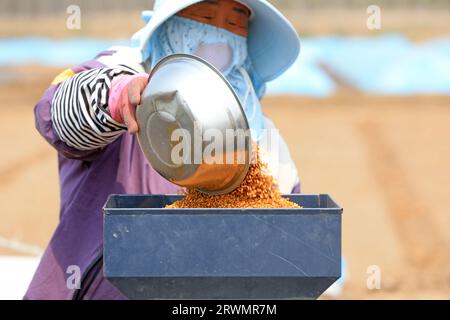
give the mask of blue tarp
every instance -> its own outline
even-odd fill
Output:
[[[323,96],[331,94],[335,87],[332,81],[317,65],[324,64],[339,78],[363,92],[378,94],[404,95],[425,93],[432,94],[450,94],[450,38],[436,40],[421,44],[413,44],[403,37],[396,35],[391,35],[373,38],[361,38],[325,37],[302,40],[303,50],[298,62],[282,76],[269,85],[269,94],[291,94]],[[302,64],[303,55],[307,56]]]
[[[285,94],[296,95],[302,95],[320,97],[324,97],[333,94],[336,88],[335,84],[331,78],[318,66],[315,59],[317,49],[316,47],[308,45],[307,41],[302,46],[302,52],[299,58],[287,71],[275,80],[268,83],[267,86],[267,94],[272,95],[281,95]]]
[[[425,93],[434,94],[450,94],[450,37],[430,41],[418,44],[412,43],[402,35],[386,35],[384,36],[367,38],[353,37],[338,37],[334,36],[302,39],[302,53],[293,66],[277,79],[269,83],[267,93],[271,95],[288,94],[322,97],[332,95],[337,87],[334,81],[320,66],[325,65],[339,78],[364,92],[379,94],[405,95]],[[97,53],[114,45],[129,44],[127,40],[119,41],[84,38],[61,40],[51,40],[47,38],[0,38],[0,65],[35,63],[55,66],[68,67],[93,58]]]
[[[6,38],[0,39],[0,65],[12,65],[33,63],[52,66],[56,66],[69,67],[94,58],[98,53],[114,45],[124,43],[119,41],[105,40],[89,38],[78,38],[63,40],[52,40],[47,38],[32,37],[28,38]]]
[[[437,40],[421,44],[413,44],[402,36],[393,35],[374,38],[345,38],[333,37],[308,40],[306,44],[312,46],[317,49],[315,59],[324,63],[340,77],[360,90],[366,92],[380,94],[398,94],[402,95],[423,93],[450,94],[450,38]]]

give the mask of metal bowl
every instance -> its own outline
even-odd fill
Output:
[[[166,179],[182,187],[194,188],[204,193],[215,195],[229,193],[240,185],[248,172],[251,158],[251,142],[248,123],[239,99],[225,77],[214,67],[199,57],[183,54],[175,54],[162,59],[151,72],[148,85],[143,94],[142,103],[137,109],[137,119],[139,126],[138,140],[144,154],[154,169]],[[212,148],[220,145],[220,139],[213,140],[218,135],[223,135],[222,148]],[[215,161],[210,156],[214,156]]]

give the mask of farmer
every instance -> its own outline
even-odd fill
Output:
[[[294,62],[299,52],[298,36],[287,20],[266,0],[186,0],[168,1],[156,0],[153,12],[144,12],[146,26],[133,37],[140,44],[135,47],[115,47],[99,55],[93,60],[58,75],[35,107],[36,126],[39,132],[58,152],[60,184],[60,220],[25,296],[26,299],[121,299],[126,298],[102,276],[102,207],[110,194],[173,194],[179,192],[179,187],[165,180],[149,165],[140,149],[135,135],[139,129],[135,116],[135,111],[147,82],[148,74],[160,59],[174,53],[194,54],[204,58],[221,70],[239,96],[257,142],[267,139],[266,129],[275,128],[272,122],[262,114],[259,102],[265,91],[265,82],[276,78]],[[270,171],[283,193],[300,193],[299,178],[286,145],[283,141],[276,150],[262,150]]]

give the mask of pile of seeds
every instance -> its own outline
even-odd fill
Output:
[[[261,161],[258,150],[255,152],[256,156],[250,167],[246,177],[239,187],[229,194],[221,195],[208,195],[200,192],[194,189],[186,189],[184,198],[166,207],[167,208],[299,208],[300,206],[282,197],[278,187],[270,174],[267,174],[267,165]]]

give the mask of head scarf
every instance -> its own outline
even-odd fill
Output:
[[[233,33],[227,30],[178,16],[173,16],[160,26],[143,52],[143,61],[152,69],[162,58],[175,53],[182,53],[198,55],[216,66],[223,74],[231,84],[240,100],[249,123],[253,140],[259,141],[265,128],[264,119],[259,100],[265,93],[265,84],[258,76],[254,70],[247,53],[247,38]],[[215,45],[223,51],[214,50]]]

